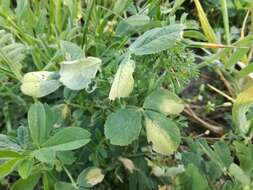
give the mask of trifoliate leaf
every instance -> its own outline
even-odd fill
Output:
[[[105,124],[105,134],[106,138],[110,140],[111,144],[116,145],[120,145],[122,146],[130,144],[134,140],[138,138],[141,128],[141,118],[142,116],[140,111],[136,108],[123,108],[108,116],[108,117]]]
[[[239,94],[233,106],[232,113],[233,120],[236,126],[242,134],[247,134],[250,128],[250,121],[248,120],[246,115],[250,108],[253,104],[253,95],[252,97],[253,91],[253,86],[248,88]]]
[[[72,61],[65,61],[61,63],[60,74],[60,81],[67,87],[72,90],[80,90],[85,88],[86,89],[88,88],[91,81],[91,79],[95,78],[97,72],[100,68],[101,64],[101,59],[94,57],[88,57],[86,58],[79,59]]]
[[[145,109],[148,109],[157,111],[162,113],[166,115],[176,115],[182,112],[184,108],[184,106],[182,100],[175,94],[167,90],[157,90],[153,92],[145,99],[143,107],[144,106]]]
[[[99,183],[103,181],[104,177],[104,174],[103,174],[101,169],[96,167],[89,167],[82,171],[78,177],[77,182],[80,187],[84,187],[89,188],[94,186]]]
[[[182,39],[184,26],[181,24],[172,24],[168,26],[155,28],[150,30],[146,32],[142,35],[137,38],[134,43],[133,42],[129,48],[130,52],[136,55],[144,55],[157,53],[170,48],[174,46],[176,42],[180,41]]]
[[[116,98],[127,97],[132,92],[134,85],[134,79],[132,75],[134,71],[135,67],[135,63],[133,60],[129,60],[125,62],[123,62],[121,63],[118,69],[113,82],[109,95],[109,99],[111,100],[115,100]]]
[[[146,111],[145,114],[145,124],[148,142],[151,142],[153,150],[161,154],[168,155],[169,155],[176,151],[180,143],[180,132],[176,125],[171,119],[167,118],[163,115],[152,111]]]
[[[53,92],[58,89],[61,85],[61,84],[58,80],[59,76],[58,74],[54,72],[43,71],[40,71],[36,72],[30,72],[24,75],[24,76],[22,80],[21,91],[25,94],[29,96],[36,97],[38,98],[43,97]]]

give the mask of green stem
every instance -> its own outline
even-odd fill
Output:
[[[64,170],[68,176],[72,184],[75,188],[78,188],[78,185],[77,184],[70,173],[68,169],[64,166],[62,166]]]
[[[222,13],[223,19],[224,28],[225,32],[225,39],[227,44],[230,44],[230,40],[229,25],[228,13],[227,8],[227,1],[225,0],[220,0]]]

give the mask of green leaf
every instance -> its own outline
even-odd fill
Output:
[[[181,138],[180,132],[176,125],[171,119],[167,118],[163,115],[152,111],[146,111],[145,114],[145,123],[147,138],[148,142],[151,142],[153,150],[161,154],[168,155],[169,155],[175,152],[180,144]]]
[[[76,189],[71,183],[63,182],[57,182],[55,185],[55,190],[76,190]]]
[[[238,127],[240,133],[244,135],[245,135],[249,132],[250,126],[250,122],[247,118],[247,115],[246,115],[250,108],[253,104],[253,95],[252,97],[253,90],[253,86],[251,86],[239,94],[238,95],[232,109],[232,114],[233,120],[236,126],[237,127]]]
[[[248,64],[247,64],[245,68],[241,69],[238,74],[239,74],[240,77],[244,77],[253,72],[253,63],[252,62]]]
[[[216,142],[213,147],[213,149],[209,147],[206,141],[205,140],[201,140],[198,142],[200,146],[207,156],[219,166],[222,171],[226,171],[229,167],[232,162],[232,158],[231,157],[229,148],[225,142]]]
[[[116,112],[109,115],[105,123],[105,135],[107,139],[109,139],[111,144],[116,145],[120,145],[122,146],[130,144],[135,140],[137,139],[140,133],[141,127],[141,121],[142,115],[139,109],[137,108],[124,108],[122,109],[116,111]]]
[[[37,146],[44,142],[46,139],[48,131],[46,124],[46,113],[43,104],[39,102],[35,102],[30,108],[28,112],[28,122],[29,128],[31,135],[32,139]]]
[[[235,149],[236,151],[236,155],[239,160],[240,164],[240,166],[249,176],[252,173],[253,169],[253,144],[244,145],[246,144],[238,142],[236,142],[238,141],[234,142]]]
[[[133,15],[123,20],[117,25],[116,32],[116,36],[123,36],[128,34],[129,35],[131,31],[136,31],[141,28],[141,27],[150,23],[150,18],[146,15]]]
[[[54,150],[50,149],[39,149],[32,152],[33,156],[41,162],[51,164],[53,164],[54,161],[56,156],[56,152]]]
[[[96,167],[91,167],[84,169],[79,175],[77,181],[77,182],[80,187],[84,187],[89,188],[94,186],[99,183],[103,181],[104,177],[104,174],[103,174],[101,169]]]
[[[20,158],[23,156],[17,152],[9,150],[0,150],[0,160],[6,160],[11,159]]]
[[[40,178],[40,174],[35,174],[25,179],[20,179],[15,182],[12,187],[11,190],[34,190],[34,189]]]
[[[76,127],[67,127],[60,130],[50,138],[42,145],[43,149],[48,149],[56,151],[62,151],[73,150],[81,147],[88,143],[90,140],[90,133],[86,130],[82,128]]]
[[[61,85],[61,84],[58,79],[59,79],[59,77],[58,73],[54,72],[44,71],[39,71],[35,72],[30,72],[25,74],[22,80],[21,90],[23,94],[34,97],[39,98],[43,97],[57,90]]]
[[[94,57],[86,57],[88,58],[84,58],[71,61],[65,61],[61,63],[60,74],[60,81],[67,87],[72,90],[76,90],[87,89],[92,79],[95,78],[97,72],[100,68],[101,63],[101,59]]]
[[[29,139],[29,135],[28,128],[23,126],[20,126],[17,130],[17,140],[20,145],[24,148],[28,145]]]
[[[180,24],[171,24],[171,25],[164,27],[160,27],[152,29],[146,32],[135,40],[135,42],[130,45],[129,50],[132,53],[136,55],[144,55],[157,53],[167,49],[172,48],[175,44],[177,42],[181,40],[182,39],[183,31],[184,26]]]
[[[113,82],[111,88],[109,95],[109,99],[111,100],[115,100],[117,98],[127,97],[132,92],[134,85],[134,79],[132,75],[135,69],[135,62],[129,58],[128,60],[122,62],[119,67],[116,74]]]
[[[237,164],[233,163],[232,163],[229,168],[229,173],[233,176],[244,185],[248,185],[250,182],[250,177],[245,174],[244,172]]]
[[[180,186],[181,184],[184,188],[182,189],[193,190],[207,190],[209,186],[208,187],[208,183],[205,177],[202,175],[201,174],[198,168],[193,164],[189,164],[186,169],[185,173],[180,177]]]
[[[182,100],[175,94],[167,90],[157,90],[153,92],[145,99],[143,107],[146,109],[148,109],[160,112],[166,115],[177,115],[183,111],[184,107]]]
[[[21,178],[25,179],[29,177],[31,173],[34,162],[33,158],[27,158],[29,159],[25,159],[20,162],[17,167],[18,172],[21,177]]]
[[[4,163],[0,165],[0,178],[2,178],[6,176],[12,172],[16,166],[19,160],[20,159],[11,159],[13,160],[8,160],[4,162]]]
[[[84,58],[85,57],[85,53],[84,52],[78,45],[71,42],[65,41],[61,41],[60,43],[61,49],[66,60],[71,61],[78,59]]]

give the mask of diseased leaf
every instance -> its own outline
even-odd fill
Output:
[[[145,99],[143,107],[146,109],[148,109],[160,112],[166,115],[176,115],[182,112],[184,108],[184,106],[182,100],[175,94],[167,90],[157,90],[153,92]]]
[[[105,135],[107,139],[109,139],[111,144],[116,145],[120,145],[122,146],[130,144],[135,140],[137,139],[140,133],[141,127],[141,119],[142,115],[140,111],[136,108],[124,108],[122,109],[116,111],[116,112],[109,115],[105,123]]]
[[[109,99],[111,100],[115,100],[117,98],[127,97],[132,92],[134,85],[134,79],[132,75],[134,71],[135,67],[135,62],[132,60],[130,59],[125,62],[122,62],[119,67],[116,74],[113,82],[111,88],[109,95]]]
[[[91,167],[84,169],[79,175],[77,181],[77,182],[80,187],[84,187],[89,188],[94,186],[99,183],[103,181],[104,177],[104,174],[103,174],[101,169],[96,167]]]
[[[175,152],[180,144],[181,136],[180,137],[180,132],[176,125],[171,119],[167,118],[163,115],[152,111],[146,111],[145,114],[145,123],[147,138],[148,142],[151,142],[153,150],[161,154],[168,155],[169,155]]]
[[[146,32],[135,40],[135,42],[130,45],[129,50],[132,53],[136,55],[144,55],[157,53],[170,48],[174,46],[176,42],[180,41],[182,39],[184,26],[180,24],[172,24],[168,26],[155,28],[150,30]]]
[[[23,93],[29,96],[40,98],[52,93],[53,92],[57,90],[61,85],[61,84],[58,79],[59,79],[59,75],[55,72],[42,71],[38,71],[36,72],[30,72],[25,74],[22,80],[21,90],[22,92]]]
[[[101,59],[94,57],[86,57],[88,58],[84,58],[71,61],[65,61],[61,63],[60,74],[60,81],[67,87],[72,90],[76,90],[87,89],[92,79],[95,78],[97,72],[100,68],[101,64]]]
[[[239,94],[236,99],[233,106],[232,113],[233,120],[236,126],[240,130],[238,131],[244,135],[245,135],[249,132],[250,126],[250,121],[248,120],[246,115],[250,108],[253,104],[253,97],[252,95],[253,91],[253,87],[251,86]]]
[[[76,127],[67,127],[65,128],[64,128],[59,131],[46,141],[42,146],[43,147],[42,150],[44,149],[48,149],[56,151],[62,151],[73,150],[81,147],[88,143],[90,140],[90,133],[86,130],[82,128]]]

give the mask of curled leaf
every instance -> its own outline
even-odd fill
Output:
[[[65,61],[61,63],[60,74],[60,81],[67,87],[72,90],[76,90],[87,89],[93,78],[95,78],[97,72],[100,68],[101,64],[101,59],[94,57],[89,57],[85,58],[79,59],[72,61]]]
[[[36,97],[38,98],[43,97],[53,92],[58,89],[61,85],[61,84],[58,80],[59,77],[57,73],[53,72],[43,71],[40,71],[36,72],[30,72],[24,75],[23,79],[22,80],[21,91],[25,94],[29,96]]]
[[[82,171],[78,177],[77,182],[80,187],[84,187],[89,188],[94,186],[99,183],[103,181],[104,177],[104,174],[103,174],[101,169],[96,167],[89,167]]]
[[[151,142],[153,150],[161,154],[168,155],[169,155],[176,151],[180,143],[180,134],[179,130],[173,121],[161,114],[151,111],[146,111],[145,114],[145,124],[148,142]]]
[[[116,98],[127,97],[132,92],[134,85],[134,79],[132,75],[134,71],[135,67],[135,63],[134,61],[130,59],[130,60],[121,63],[118,69],[113,82],[109,95],[109,99],[111,100],[115,100]]]

